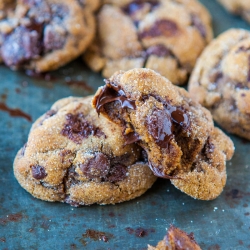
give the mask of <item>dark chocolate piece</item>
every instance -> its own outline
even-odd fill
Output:
[[[125,145],[127,145],[140,141],[140,136],[135,132],[131,132],[131,133],[124,135],[125,143]]]
[[[127,177],[127,168],[126,166],[121,164],[119,164],[112,166],[112,168],[110,170],[109,174],[106,179],[106,181],[113,182],[115,183],[123,180]]]
[[[89,160],[85,163],[80,165],[80,167],[82,171],[87,177],[91,179],[94,178],[104,178],[108,175],[110,167],[110,162],[107,156],[102,153],[96,153],[94,157]]]
[[[164,19],[156,21],[149,29],[147,29],[139,34],[140,39],[157,37],[159,36],[163,36],[168,37],[176,35],[178,33],[179,29],[177,25],[174,21],[167,19]]]
[[[153,55],[155,55],[159,57],[173,56],[173,53],[168,48],[161,44],[157,44],[159,45],[155,45],[148,48],[146,52],[148,56]]]
[[[67,114],[66,117],[66,121],[67,121],[64,125],[64,127],[61,132],[62,135],[66,136],[71,140],[78,144],[82,143],[82,139],[86,138],[92,135],[92,136],[96,136],[100,137],[105,135],[100,129],[100,128],[94,126],[87,121],[82,113],[80,113],[75,115],[71,114]]]
[[[136,0],[132,2],[123,7],[123,11],[127,14],[129,15],[133,15],[136,12],[141,9],[146,5],[144,4],[149,4],[150,6],[150,11],[151,11],[160,4],[159,3],[157,0],[149,0],[145,1],[141,0]]]
[[[191,17],[192,25],[197,28],[197,29],[203,38],[206,38],[206,29],[204,25],[198,16],[194,14],[191,14]]]
[[[120,88],[122,87],[115,85],[117,84],[112,83],[107,80],[105,80],[106,84],[102,89],[100,94],[96,97],[96,109],[98,113],[99,114],[102,107],[106,104],[111,102],[118,101],[120,104],[122,108],[129,108],[134,110],[136,109],[135,102],[136,101],[131,100],[126,97],[125,92]]]
[[[39,180],[44,178],[48,175],[47,174],[44,167],[39,165],[33,165],[32,167],[31,165],[32,175],[34,178]]]

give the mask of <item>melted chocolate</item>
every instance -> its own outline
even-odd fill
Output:
[[[104,178],[108,175],[110,167],[110,162],[107,156],[102,153],[96,153],[94,157],[90,159],[85,163],[80,165],[80,167],[82,171],[87,177],[91,179],[94,178]]]
[[[152,113],[148,116],[146,122],[149,133],[155,140],[158,146],[162,148],[168,148],[169,146],[169,142],[174,138],[175,124],[179,125],[184,128],[187,128],[189,125],[189,119],[187,114],[181,108],[175,107],[169,104],[170,103],[166,103],[164,104],[164,108],[163,110],[157,109],[155,108]]]
[[[119,102],[122,108],[129,108],[135,110],[136,108],[135,101],[131,100],[126,97],[125,92],[120,88],[122,87],[115,85],[117,84],[112,83],[107,80],[106,81],[106,85],[102,88],[101,92],[96,98],[96,102],[95,106],[98,113],[99,114],[101,109],[105,104],[117,101]]]
[[[192,24],[199,32],[203,38],[206,38],[206,29],[200,18],[196,15],[195,14],[191,14],[191,18]]]
[[[159,36],[163,36],[168,37],[173,36],[177,34],[179,30],[177,25],[174,21],[167,19],[164,19],[156,21],[149,29],[148,29],[139,34],[140,39],[157,37]]]
[[[34,178],[39,180],[45,178],[47,175],[46,171],[45,173],[45,168],[42,166],[38,165],[34,165],[32,166],[31,167],[32,171],[32,175]]]
[[[78,144],[80,144],[84,138],[86,138],[92,135],[92,136],[96,136],[100,137],[106,135],[98,128],[91,124],[85,119],[84,114],[80,113],[74,115],[72,114],[67,114],[66,117],[66,121],[67,121],[64,125],[64,127],[61,132],[62,135],[66,136],[71,140]]]
[[[29,121],[30,123],[32,120],[31,116],[23,112],[22,110],[18,109],[12,109],[8,107],[5,103],[1,102],[0,103],[0,110],[8,112],[10,116],[15,117],[22,117]]]

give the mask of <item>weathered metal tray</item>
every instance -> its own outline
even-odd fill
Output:
[[[19,186],[13,175],[12,166],[15,155],[19,148],[26,142],[31,123],[48,109],[58,99],[71,95],[82,96],[94,93],[98,86],[103,84],[102,77],[89,71],[80,60],[78,60],[54,73],[45,80],[27,76],[21,72],[13,72],[1,64],[0,69],[0,200],[0,249],[80,249],[84,248],[89,249],[146,249],[148,243],[154,245],[166,234],[166,229],[171,223],[189,233],[193,232],[197,241],[203,249],[250,249],[250,243],[250,149],[250,143],[237,137],[231,136],[237,149],[233,158],[227,165],[228,177],[226,188],[220,197],[213,201],[201,201],[195,200],[182,193],[173,187],[168,180],[158,180],[151,190],[139,198],[131,201],[116,205],[102,206],[95,205],[89,207],[73,208],[65,204],[45,202],[34,198]],[[214,0],[203,0],[203,2],[210,10],[214,18],[214,29],[216,35],[231,27],[241,27],[249,30],[250,26],[238,17],[234,17],[225,12]]]

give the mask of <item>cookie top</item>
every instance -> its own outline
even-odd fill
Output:
[[[0,56],[5,64],[13,69],[23,68],[32,70],[39,72],[54,70],[74,59],[82,53],[92,40],[95,30],[94,18],[87,5],[81,4],[81,1],[71,0],[64,2],[57,0],[46,0],[42,1],[28,0],[19,0],[15,10],[14,16],[0,21]]]
[[[27,143],[19,152],[16,157],[14,164],[14,172],[19,184],[34,196],[43,200],[52,201],[59,201],[68,203],[74,206],[83,205],[89,205],[94,203],[103,204],[112,204],[132,199],[140,195],[150,188],[156,179],[150,170],[147,164],[142,161],[141,149],[134,144],[126,145],[119,126],[110,122],[105,118],[101,116],[99,118],[96,112],[91,105],[91,97],[85,98],[74,98],[70,97],[61,100],[55,103],[50,110],[36,121],[32,127]]]
[[[148,245],[148,250],[180,250],[184,249],[189,250],[201,250],[201,249],[194,239],[194,237],[193,233],[189,234],[186,233],[178,228],[171,226],[168,231],[167,234],[162,241],[159,242],[156,247],[151,247],[153,246]]]
[[[195,198],[204,199],[213,199],[219,195],[224,187],[226,175],[225,170],[225,160],[231,158],[234,151],[233,144],[229,138],[221,132],[220,137],[225,144],[223,148],[217,144],[209,142],[216,140],[214,135],[216,132],[210,112],[189,97],[188,93],[183,89],[172,85],[168,80],[152,70],[146,69],[134,69],[126,72],[120,71],[113,75],[110,79],[106,81],[106,85],[98,90],[92,103],[99,113],[103,114],[116,123],[123,129],[123,135],[132,142],[136,142],[146,151],[150,166],[155,175],[164,178],[170,178],[172,182],[182,190]],[[199,182],[186,181],[181,177],[190,173],[197,177],[199,171],[204,173],[204,190],[199,187]],[[211,190],[207,181],[210,169],[213,174],[219,175],[218,180],[221,180],[221,171],[224,179],[224,182],[213,183],[217,190]],[[203,168],[196,170],[197,160],[199,156],[209,167],[206,172]],[[216,157],[218,153],[222,154],[221,158]],[[218,164],[221,168],[217,173]],[[207,149],[211,155],[207,154]]]
[[[216,0],[220,3],[230,12],[236,15],[239,15],[243,17],[246,21],[250,22],[250,1],[246,0]]]
[[[211,19],[207,10],[196,0],[136,0],[137,1],[125,0],[121,1],[115,0],[105,0],[106,4],[102,7],[97,15],[97,32],[95,40],[84,55],[85,62],[95,71],[101,71],[105,77],[109,77],[118,70],[127,70],[142,67],[154,69],[169,79],[175,84],[182,84],[186,82],[189,74],[193,68],[196,60],[206,45],[212,38]]]
[[[190,79],[189,84],[189,90],[191,97],[210,110],[216,122],[218,122],[223,128],[232,133],[236,134],[250,140],[250,121],[249,117],[250,111],[250,55],[250,31],[239,29],[232,29],[222,34],[209,45],[204,51],[198,61]]]

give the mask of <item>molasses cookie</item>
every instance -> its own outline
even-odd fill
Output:
[[[171,226],[168,231],[167,234],[162,241],[159,242],[156,247],[148,246],[148,250],[185,250],[201,250],[201,249],[194,239],[194,237],[193,233],[189,234],[188,234],[181,230],[173,226]]]
[[[146,163],[142,159],[141,150],[136,144],[125,145],[126,143],[122,136],[122,132],[118,126],[110,122],[104,117],[98,115],[91,105],[91,97],[83,98],[74,98],[70,97],[61,100],[55,103],[48,112],[38,119],[34,124],[30,132],[28,140],[24,147],[18,153],[14,162],[14,174],[20,185],[30,193],[37,198],[48,201],[55,201],[66,202],[73,206],[88,205],[95,203],[102,204],[114,204],[132,199],[141,195],[152,186],[156,179]]]
[[[8,18],[0,22],[0,56],[5,64],[13,69],[25,68],[39,72],[54,70],[64,65],[82,54],[91,41],[95,31],[95,27],[94,18],[90,10],[87,5],[83,5],[81,1],[71,0],[65,2],[57,0],[46,0],[42,1],[28,0],[19,0],[15,10],[14,17]]]
[[[246,21],[250,22],[250,1],[248,0],[216,0],[219,2],[230,12],[236,15],[239,15],[243,17]]]
[[[171,179],[171,181],[176,187],[195,198],[207,200],[216,198],[222,191],[226,181],[226,176],[225,161],[232,157],[234,150],[233,144],[229,138],[219,130],[214,127],[212,117],[209,111],[196,102],[192,100],[184,89],[174,86],[168,80],[152,70],[146,69],[136,69],[125,72],[121,71],[113,75],[110,79],[106,80],[106,85],[98,90],[93,100],[93,104],[97,111],[119,125],[123,131],[124,138],[131,142],[135,142],[143,148],[147,154],[149,165],[156,176]]]
[[[197,58],[207,44],[212,39],[211,18],[207,10],[197,0],[180,0],[176,1],[172,0],[125,0],[121,1],[115,0],[107,0],[105,5],[102,7],[97,15],[97,32],[95,41],[88,49],[84,55],[84,59],[93,71],[102,71],[103,77],[109,77],[118,70],[126,70],[143,67],[154,69],[174,83],[179,85],[185,83],[195,64]]]
[[[239,29],[232,29],[225,32],[216,39],[206,48],[197,62],[189,83],[189,91],[192,98],[210,110],[213,116],[214,120],[229,132],[236,134],[247,139],[250,139],[250,89],[250,31]]]

